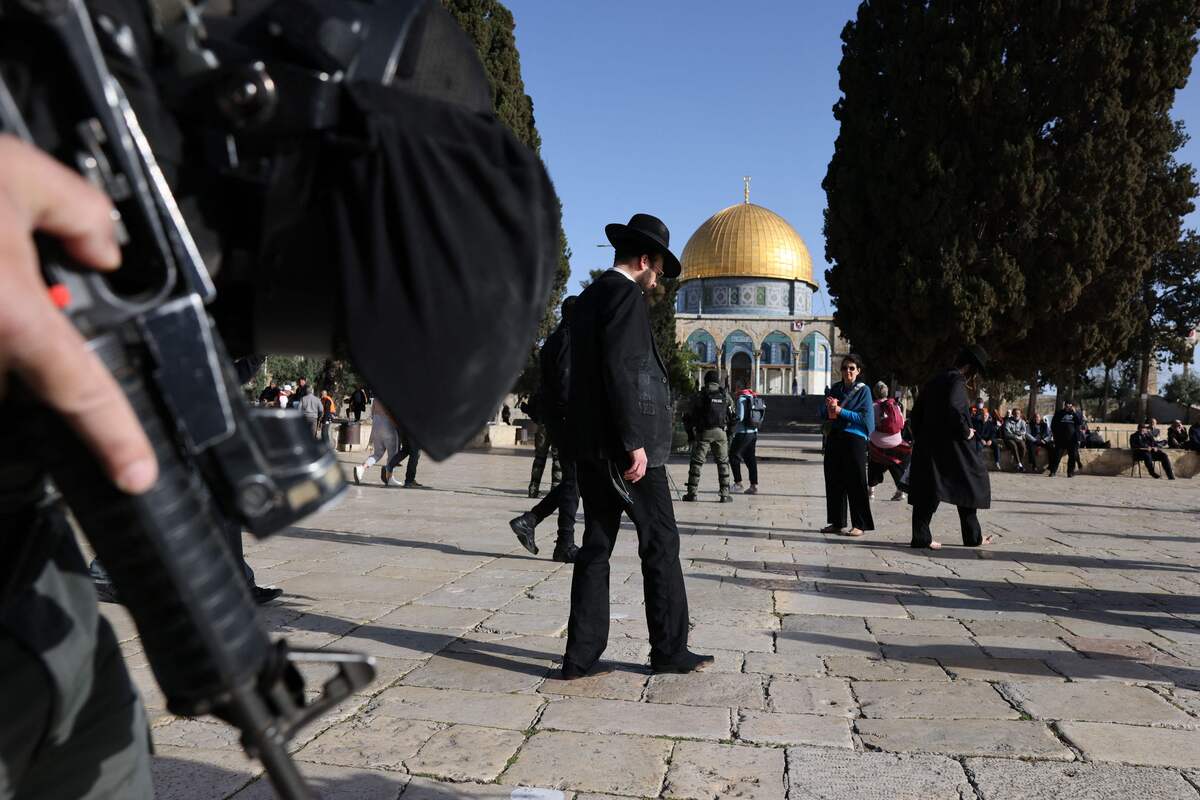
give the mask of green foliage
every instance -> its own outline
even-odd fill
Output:
[[[1196,190],[1191,170],[1171,158],[1181,139],[1168,111],[1190,72],[1200,14],[1192,0],[1102,3],[1066,0],[1038,5],[1036,12],[1017,0],[988,0],[966,9],[951,0],[895,0],[887,3],[864,3],[844,30],[840,85],[843,95],[833,109],[841,128],[823,186],[826,191],[827,282],[841,329],[868,361],[912,384],[949,360],[965,341],[980,341],[994,357],[997,376],[1064,375],[1127,351],[1138,330],[1138,316],[1130,312],[1154,257],[1175,242]]]
[[[1200,405],[1200,378],[1191,373],[1186,374],[1181,373],[1173,375],[1164,387],[1163,394],[1164,398],[1170,402],[1185,405]]]
[[[689,396],[695,387],[694,366],[694,354],[677,341],[675,315],[676,297],[679,285],[678,279],[663,278],[647,299],[650,304],[649,315],[655,343],[664,362],[673,397],[677,400]]]
[[[521,70],[520,59],[514,35],[515,22],[511,11],[498,0],[441,0],[445,6],[472,40],[487,72],[492,89],[493,107],[498,119],[506,125],[521,142],[540,154],[541,139],[536,127],[532,99],[525,91]],[[569,278],[571,253],[560,223],[559,230],[559,246],[560,256],[546,310],[531,348],[525,369],[518,378],[513,391],[526,395],[535,390],[539,382],[538,353],[540,346],[557,324],[556,311],[564,295]]]
[[[1142,303],[1135,309],[1141,319],[1144,335],[1142,352],[1159,355],[1169,362],[1178,363],[1191,360],[1194,345],[1189,345],[1187,337],[1200,326],[1200,238],[1195,231],[1187,231],[1183,237],[1155,257],[1143,283]]]

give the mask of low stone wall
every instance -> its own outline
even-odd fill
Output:
[[[1106,449],[1080,449],[1081,474],[1107,476],[1136,476],[1132,450],[1123,448],[1110,448]],[[1175,449],[1165,449],[1164,451],[1170,459],[1176,478],[1190,478],[1200,474],[1200,453]],[[1001,451],[1001,471],[1015,471],[1016,465],[1012,454],[1006,450]],[[1049,455],[1045,450],[1039,448],[1036,465],[1044,470],[1047,465]],[[990,452],[982,452],[981,457],[986,458],[989,470],[995,471]],[[1059,469],[1065,473],[1067,457],[1064,453]],[[1143,469],[1142,474],[1148,478],[1148,473]]]

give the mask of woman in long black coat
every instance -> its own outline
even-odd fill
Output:
[[[909,501],[913,508],[911,547],[937,549],[942,546],[931,537],[930,522],[940,502],[947,502],[957,506],[964,546],[978,546],[992,542],[992,536],[983,538],[976,510],[990,508],[990,481],[986,467],[971,439],[976,435],[970,420],[966,382],[986,368],[987,356],[981,347],[973,345],[964,349],[956,360],[956,366],[937,375],[922,388],[910,417],[915,440],[909,478]]]

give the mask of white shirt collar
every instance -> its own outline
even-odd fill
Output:
[[[631,282],[637,283],[637,281],[631,276],[616,267],[609,267],[610,271],[616,272],[624,277]]]

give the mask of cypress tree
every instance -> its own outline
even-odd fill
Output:
[[[1179,141],[1168,111],[1189,73],[1200,16],[1190,0],[1091,2],[1076,0],[958,2],[954,0],[865,1],[842,33],[841,98],[833,109],[841,128],[826,178],[827,281],[841,329],[868,360],[888,367],[907,382],[920,381],[967,340],[981,341],[995,358],[1001,375],[1072,374],[1122,348],[1138,327],[1130,308],[1153,256],[1178,239],[1179,220],[1196,192],[1190,174],[1163,168]]]
[[[525,91],[521,70],[520,59],[514,35],[515,21],[511,12],[500,0],[442,0],[442,4],[451,13],[473,42],[486,70],[491,85],[494,112],[521,142],[540,154],[541,139],[536,127],[532,99]],[[560,257],[551,294],[525,369],[517,381],[515,391],[526,395],[535,391],[538,384],[538,364],[537,355],[540,345],[557,324],[557,308],[563,296],[570,274],[570,250],[560,224]]]

